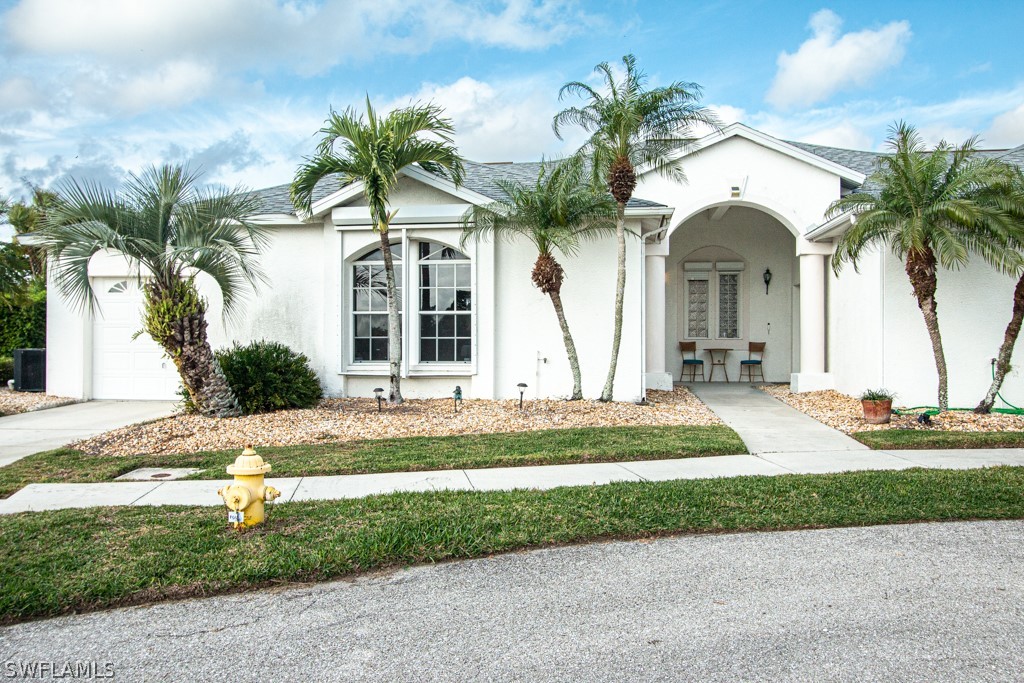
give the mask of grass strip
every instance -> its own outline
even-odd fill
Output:
[[[1015,448],[1024,447],[1024,432],[1017,431],[997,432],[963,432],[892,429],[854,433],[852,437],[873,449],[879,450],[892,449],[964,449],[987,448]]]
[[[794,529],[944,520],[1024,518],[1024,467],[1000,467],[974,470],[918,470],[681,481],[624,483],[543,491],[402,493],[345,501],[289,503],[272,508],[267,526],[239,534],[227,528],[224,511],[217,508],[101,508],[18,514],[0,517],[0,544],[6,555],[0,567],[0,622],[172,598],[206,595],[278,583],[317,581],[375,569],[480,556],[517,549],[611,538],[637,538],[664,534]]]
[[[274,477],[286,477],[470,468],[520,466],[674,458],[745,453],[745,445],[734,431],[724,426],[673,426],[665,427],[618,427],[552,430],[440,437],[414,437],[302,446],[258,448],[261,455],[272,464]],[[240,453],[241,443],[238,450],[166,455],[123,456],[97,456],[66,448],[33,455],[0,469],[0,499],[31,483],[76,483],[109,481],[139,467],[181,467],[205,469],[191,478],[204,479],[226,478],[224,468]]]

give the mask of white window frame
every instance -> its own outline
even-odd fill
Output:
[[[462,249],[439,239],[432,239],[428,234],[411,239],[409,244],[410,252],[416,255],[415,260],[409,260],[410,282],[414,277],[416,296],[415,301],[405,298],[409,309],[413,334],[410,345],[411,375],[449,375],[464,376],[475,374],[478,350],[477,317],[477,283],[476,260]],[[421,310],[421,293],[420,266],[432,264],[470,265],[470,295],[471,303],[469,313],[462,316],[469,318],[470,330],[470,361],[426,361],[421,358],[421,315],[442,315],[442,312],[429,312]],[[426,261],[419,256],[420,244],[431,243],[450,248],[465,255],[466,259]]]
[[[714,262],[696,261],[683,263],[685,336],[685,340],[738,342],[745,339],[745,320],[744,311],[745,263],[741,261],[722,261]],[[737,299],[736,303],[737,319],[737,337],[725,337],[720,334],[721,311],[719,295],[720,291],[720,277],[725,274],[737,274]],[[690,287],[690,280],[708,280],[708,336],[695,336],[691,333],[689,321]]]
[[[343,312],[344,325],[345,372],[349,374],[369,374],[376,375],[389,372],[389,361],[356,361],[355,356],[355,346],[356,332],[355,319],[356,315],[368,315],[379,314],[375,312],[359,312],[355,311],[354,294],[356,289],[355,276],[355,268],[361,265],[379,264],[383,267],[383,261],[360,261],[368,254],[380,249],[379,241],[345,261],[345,276],[343,280],[345,290]],[[403,325],[403,340],[408,328],[407,317],[404,312],[408,296],[406,292],[408,279],[405,265],[407,249],[403,247],[402,257],[395,260],[396,271],[401,273],[402,284],[400,295],[403,305],[399,307]],[[403,243],[399,241],[392,241],[392,248]],[[387,315],[386,309],[382,314]]]

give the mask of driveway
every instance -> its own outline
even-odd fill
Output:
[[[60,447],[75,441],[123,426],[168,416],[174,411],[175,402],[159,401],[104,401],[93,401],[26,413],[0,417],[0,466],[4,466],[28,455]]]
[[[650,541],[603,543],[501,555],[485,559],[412,568],[356,580],[162,604],[33,622],[0,629],[0,656],[13,663],[95,661],[100,671],[109,663],[117,680],[170,680],[223,681],[257,669],[266,680],[295,681],[465,680],[596,681],[1003,681],[1020,680],[1024,660],[1024,521],[903,525],[808,531],[674,537]]]

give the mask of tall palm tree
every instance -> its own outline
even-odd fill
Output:
[[[457,186],[462,183],[463,162],[453,142],[454,126],[439,106],[417,104],[395,110],[383,117],[378,115],[367,97],[365,118],[350,107],[340,114],[333,111],[319,132],[321,137],[316,153],[298,169],[291,187],[292,202],[307,214],[311,209],[314,187],[329,174],[339,174],[343,185],[357,180],[363,183],[373,229],[378,232],[384,261],[388,303],[389,338],[388,343],[390,384],[389,404],[403,403],[400,384],[401,350],[401,317],[389,233],[389,224],[395,214],[388,211],[388,194],[395,188],[400,170],[415,163],[429,172],[451,179]]]
[[[887,145],[892,153],[880,158],[879,167],[868,181],[881,189],[877,195],[861,192],[848,195],[831,204],[826,217],[832,218],[846,212],[854,213],[856,221],[837,243],[831,264],[837,273],[845,262],[855,265],[865,249],[881,245],[902,260],[927,328],[938,376],[938,407],[942,411],[948,410],[948,377],[937,312],[936,292],[938,265],[951,269],[962,267],[973,252],[1001,268],[1012,268],[1012,256],[1006,248],[1005,221],[999,210],[979,198],[979,193],[1000,182],[1005,173],[1005,165],[976,156],[976,137],[956,147],[942,141],[930,152],[914,127],[902,122],[891,127]]]
[[[538,252],[531,276],[534,285],[550,298],[560,326],[573,378],[572,400],[583,399],[581,372],[577,352],[564,311],[560,294],[565,277],[563,268],[553,256],[556,249],[566,256],[574,256],[583,241],[614,232],[615,203],[604,193],[595,191],[585,183],[584,167],[577,156],[553,165],[541,163],[536,183],[529,185],[516,181],[500,180],[496,183],[508,197],[485,206],[476,206],[466,213],[463,224],[463,245],[470,238],[492,236],[496,239],[514,240],[522,237],[533,243]]]
[[[617,242],[617,272],[612,351],[608,374],[601,396],[602,401],[611,401],[621,339],[626,271],[625,209],[636,187],[638,167],[649,167],[663,175],[681,182],[686,180],[681,167],[681,156],[695,141],[693,127],[700,123],[717,128],[719,124],[716,116],[698,103],[702,89],[695,83],[675,82],[663,87],[646,89],[646,75],[638,70],[633,54],[622,57],[624,72],[619,80],[612,66],[605,61],[594,68],[604,82],[601,90],[579,81],[566,83],[559,91],[559,99],[572,94],[588,101],[583,106],[566,108],[554,117],[553,130],[560,140],[565,125],[578,125],[591,135],[579,153],[589,156],[595,181],[606,184],[617,204],[616,238]]]
[[[1024,268],[1020,268],[1018,280],[1014,289],[1010,320],[1007,325],[1002,343],[995,359],[992,381],[988,390],[974,412],[985,414],[991,412],[1006,375],[1010,370],[1013,351],[1024,321]],[[984,197],[1005,214],[1009,223],[1007,248],[1018,255],[1024,254],[1024,172],[1015,167],[1008,167],[1006,182],[985,192]]]
[[[225,418],[239,414],[239,405],[213,354],[207,336],[207,302],[199,295],[193,278],[200,272],[209,275],[222,291],[225,315],[234,314],[245,290],[267,280],[256,260],[268,241],[267,233],[246,218],[258,212],[259,199],[240,188],[228,193],[199,186],[199,175],[180,165],[147,168],[139,175],[132,174],[118,194],[89,182],[66,181],[59,186],[57,200],[48,207],[39,239],[50,261],[53,282],[72,304],[82,309],[93,307],[95,300],[88,272],[89,259],[101,250],[113,249],[127,257],[145,294],[144,328],[175,363],[184,385],[200,413]]]

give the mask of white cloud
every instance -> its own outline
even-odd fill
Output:
[[[835,125],[815,130],[800,136],[800,141],[815,144],[852,149],[866,150],[870,149],[873,143],[873,136],[861,127],[847,121]]]
[[[1011,110],[1004,112],[994,118],[990,127],[983,135],[983,144],[994,147],[1014,147],[1024,144],[1024,103]]]
[[[765,99],[773,106],[784,109],[796,106],[807,106],[824,100],[839,91],[867,85],[873,78],[886,69],[896,65],[902,60],[906,44],[912,35],[907,21],[892,22],[876,30],[867,30],[840,35],[841,18],[829,9],[823,9],[811,16],[809,26],[813,35],[799,47],[795,53],[782,52],[777,59],[778,71]]]
[[[420,90],[408,97],[395,98],[386,108],[402,106],[412,101],[433,102],[444,107],[456,126],[456,140],[463,155],[471,159],[482,161],[515,161],[538,160],[542,154],[550,155],[571,151],[583,141],[583,134],[573,130],[566,131],[567,141],[558,141],[551,129],[552,118],[561,107],[557,100],[557,84],[536,79],[509,80],[490,83],[463,77],[449,84],[424,84]]]
[[[185,59],[217,65],[221,69],[278,69],[283,65],[303,75],[319,73],[338,64],[385,52],[422,53],[443,39],[518,49],[536,49],[560,43],[595,21],[569,0],[511,0],[494,9],[481,3],[450,0],[327,0],[321,3],[274,0],[34,0],[22,0],[3,16],[4,34],[16,54],[88,57],[145,66]]]

